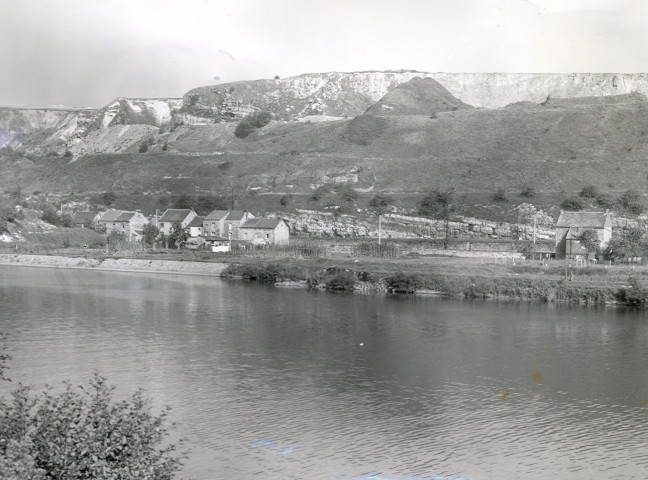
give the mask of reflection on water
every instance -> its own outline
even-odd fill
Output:
[[[648,330],[645,313],[626,309],[593,309],[578,307],[453,301],[434,299],[329,294],[251,286],[208,278],[12,267],[0,267],[0,330],[10,333],[11,377],[42,387],[46,383],[58,386],[63,379],[82,384],[98,369],[125,395],[142,385],[158,406],[168,404],[193,450],[183,476],[198,479],[425,479],[442,478],[489,479],[601,478],[648,479],[648,431],[644,428],[648,411]],[[12,385],[0,384],[0,392],[5,394]]]

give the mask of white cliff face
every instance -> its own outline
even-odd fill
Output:
[[[477,107],[494,108],[521,101],[544,102],[548,97],[561,98],[620,95],[636,92],[648,95],[648,74],[585,73],[581,74],[439,73],[410,71],[380,72],[366,72],[306,74],[282,79],[231,83],[196,88],[186,93],[183,99],[118,99],[102,109],[0,108],[0,134],[2,143],[15,147],[21,144],[25,137],[36,132],[44,135],[37,145],[29,145],[28,149],[38,152],[52,150],[62,152],[71,145],[77,145],[94,132],[91,138],[96,141],[97,131],[120,125],[146,125],[159,128],[174,122],[196,125],[217,123],[223,121],[236,121],[243,116],[258,110],[269,110],[276,118],[286,120],[301,120],[305,118],[337,119],[357,116],[379,100],[391,89],[416,77],[428,77],[437,81],[461,101]],[[99,151],[102,147],[95,145],[88,151]],[[109,152],[113,149],[107,146],[104,152]]]

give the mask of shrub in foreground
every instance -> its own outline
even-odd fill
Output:
[[[29,387],[22,386],[13,392],[11,400],[0,399],[0,478],[21,480],[60,479],[88,480],[92,479],[171,480],[180,469],[185,455],[177,452],[175,445],[168,443],[167,410],[157,416],[151,413],[149,401],[145,399],[140,389],[129,400],[117,401],[113,399],[113,387],[108,385],[105,378],[95,374],[88,387],[73,387],[68,384],[63,392],[56,394],[49,390],[33,396]]]

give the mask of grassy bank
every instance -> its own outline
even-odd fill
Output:
[[[384,262],[380,265],[357,261],[343,262],[306,262],[232,263],[223,271],[223,276],[258,282],[281,285],[287,282],[298,282],[305,287],[332,290],[361,291],[371,293],[419,294],[436,294],[464,298],[482,298],[513,299],[530,301],[599,304],[621,304],[648,305],[648,271],[628,268],[584,267],[579,269],[560,265],[553,266],[480,264],[458,261],[461,259],[445,259],[440,262],[431,262],[415,265],[402,261]],[[443,265],[454,264],[454,268],[443,268]]]

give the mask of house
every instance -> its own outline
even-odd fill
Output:
[[[224,226],[223,228],[222,237],[230,238],[234,240],[240,240],[239,235],[239,227],[248,220],[255,218],[252,214],[246,211],[238,210],[231,210],[228,214],[223,221]]]
[[[80,212],[76,212],[73,217],[72,222],[73,227],[78,228],[92,228],[95,223],[95,219],[97,216],[95,213],[87,211]]]
[[[142,231],[145,225],[148,224],[148,219],[138,210],[134,212],[123,211],[114,222],[112,222],[114,230],[124,233],[127,240],[132,241],[137,241],[141,240]]]
[[[200,216],[195,216],[187,225],[185,229],[188,235],[185,245],[188,248],[193,249],[197,249],[203,246],[204,240],[202,236],[203,232],[203,225],[204,217]]]
[[[257,218],[250,219],[240,226],[238,230],[239,234],[238,240],[250,242],[254,244],[288,244],[289,240],[289,228],[283,220],[276,218]]]
[[[116,231],[124,234],[127,240],[140,240],[142,229],[148,223],[148,219],[138,210],[134,212],[111,209],[103,214],[97,221],[97,225],[103,225],[107,234]]]
[[[203,227],[204,217],[200,216],[196,216],[187,224],[186,228],[188,232],[190,238],[195,238],[200,237],[203,233]]]
[[[101,215],[97,221],[97,224],[105,229],[106,233],[109,233],[117,228],[116,222],[117,218],[125,211],[113,209],[109,209]]]
[[[203,233],[206,235],[216,237],[224,237],[224,221],[230,211],[228,210],[214,210],[205,217],[203,221]]]
[[[612,231],[612,224],[610,212],[581,212],[561,211],[559,218],[556,225],[556,237],[555,241],[556,249],[556,258],[570,258],[589,257],[588,253],[584,246],[579,242],[579,236],[586,231],[593,231],[596,235],[600,243],[600,248],[605,248],[611,239]]]
[[[183,229],[197,216],[193,209],[167,209],[158,220],[158,226],[160,233],[168,236],[171,234],[174,224],[179,223]]]

